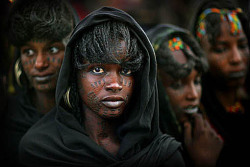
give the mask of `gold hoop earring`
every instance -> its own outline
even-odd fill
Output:
[[[18,58],[15,64],[15,68],[14,68],[16,80],[18,85],[21,87],[22,87],[22,85],[20,81],[20,77],[22,73],[21,67],[20,66],[20,62],[21,64],[20,58]]]
[[[70,102],[70,96],[69,98],[70,94],[70,89],[72,88],[69,87],[64,95],[64,100],[67,106],[72,109],[73,108]]]

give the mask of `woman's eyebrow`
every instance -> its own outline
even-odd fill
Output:
[[[221,40],[217,40],[215,44],[216,45],[227,45],[229,43],[227,41]]]
[[[245,37],[240,37],[238,40],[238,42],[248,42],[247,38]]]

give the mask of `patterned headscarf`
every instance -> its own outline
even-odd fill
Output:
[[[205,19],[207,15],[214,13],[220,14],[221,20],[221,21],[226,20],[229,22],[231,30],[230,31],[232,35],[236,35],[242,32],[242,28],[241,23],[237,15],[238,13],[242,13],[242,10],[239,8],[238,8],[235,10],[222,9],[212,8],[208,8],[199,16],[198,23],[198,27],[196,33],[197,39],[200,41],[203,35],[204,36],[206,34]]]

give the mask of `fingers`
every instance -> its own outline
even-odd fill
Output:
[[[192,128],[190,122],[186,121],[185,120],[183,127],[184,125],[184,141],[186,145],[189,145],[192,141]]]
[[[192,116],[194,120],[194,134],[198,134],[203,133],[206,125],[204,122],[204,119],[203,119],[201,114],[196,113],[192,115]]]
[[[213,129],[207,119],[204,119],[201,114],[196,114],[198,113],[194,114],[193,113],[193,117],[195,122],[194,131],[193,129],[194,133],[193,132],[194,136],[193,136],[194,138],[198,138],[203,136],[203,138],[206,136],[212,140],[215,138],[220,141],[223,142],[223,141],[220,137],[215,130],[216,129]]]

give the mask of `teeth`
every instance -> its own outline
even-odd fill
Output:
[[[122,103],[125,101],[102,101],[102,102],[106,107],[113,108],[117,108],[122,105]]]
[[[197,113],[198,111],[198,107],[193,107],[195,108],[191,108],[185,109],[185,113],[190,114]]]
[[[245,72],[241,71],[242,72],[238,72],[232,73],[229,75],[231,79],[232,78],[236,78],[245,76]]]
[[[49,80],[51,77],[51,75],[47,76],[41,77],[36,76],[38,77],[34,77],[37,82],[43,82]]]

